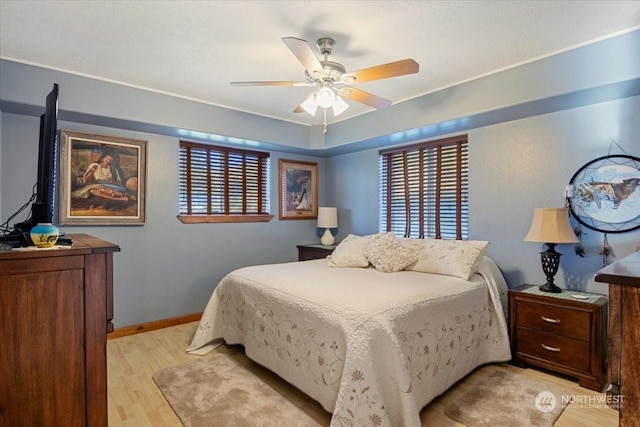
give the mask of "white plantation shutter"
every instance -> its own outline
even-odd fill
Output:
[[[381,232],[390,232],[400,236],[419,238],[468,239],[468,146],[467,135],[380,151],[379,160],[379,228]]]
[[[270,208],[269,193],[269,184],[270,170],[269,153],[194,143],[181,140],[179,159],[179,206],[180,214],[189,215],[217,215],[236,215],[267,214]]]

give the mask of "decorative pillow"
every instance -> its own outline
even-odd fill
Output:
[[[364,246],[369,242],[369,236],[360,237],[356,235],[350,234],[341,241],[327,258],[329,267],[358,268],[368,267],[369,261],[363,252]]]
[[[404,245],[415,253],[418,258],[416,262],[406,267],[407,270],[446,275],[461,278],[468,281],[476,271],[479,264],[482,260],[488,246],[489,242],[485,241],[453,240],[431,239],[403,239]]]
[[[395,235],[390,234],[378,234],[373,237],[364,248],[363,252],[373,266],[378,270],[384,272],[395,272],[400,271],[410,264],[416,262],[417,256],[411,250],[407,249]]]

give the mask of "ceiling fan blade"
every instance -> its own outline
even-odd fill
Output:
[[[314,72],[320,73],[320,75],[325,75],[325,72],[320,62],[311,49],[305,40],[293,37],[283,37],[282,40],[285,44],[304,67],[309,74],[314,74]]]
[[[236,86],[286,86],[303,87],[314,86],[313,83],[298,81],[248,81],[246,82],[231,82],[231,85]]]
[[[348,84],[357,84],[370,81],[405,75],[417,73],[419,70],[419,64],[412,59],[407,59],[358,70],[350,73],[346,73],[341,79],[341,82]]]
[[[353,87],[345,87],[347,88],[342,88],[338,91],[339,95],[378,109],[384,109],[390,106],[392,102],[388,100]]]

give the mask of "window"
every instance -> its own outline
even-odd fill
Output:
[[[467,136],[465,135],[380,151],[379,160],[379,228],[381,232],[388,232],[407,237],[421,238],[468,239],[468,145]]]
[[[270,207],[269,192],[270,164],[269,153],[194,143],[181,140],[179,158],[179,219],[185,223],[204,222],[249,222],[268,221],[274,216],[269,213]]]

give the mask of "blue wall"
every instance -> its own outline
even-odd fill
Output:
[[[608,153],[613,138],[628,155],[640,157],[640,96],[636,96],[507,122],[469,130],[469,175],[470,239],[491,241],[487,254],[501,266],[510,287],[525,283],[542,283],[546,280],[541,268],[539,253],[545,245],[523,241],[531,223],[534,209],[540,207],[562,207],[564,203],[564,190],[574,173],[586,163]],[[335,156],[326,160],[328,204],[339,206],[340,240],[349,232],[364,234],[377,232],[378,228],[378,149],[368,150]],[[556,281],[559,286],[599,293],[607,293],[607,286],[594,282],[593,275],[603,264],[599,252],[604,238],[602,234],[586,229],[582,241],[587,253],[584,259],[575,255],[573,245],[559,245],[558,250],[564,254]],[[609,234],[608,239],[614,250],[615,260],[640,249],[640,230],[621,234]],[[623,154],[615,145],[611,150],[611,154]]]
[[[201,311],[219,279],[234,268],[246,265],[296,260],[296,244],[317,242],[315,221],[280,221],[277,217],[277,159],[282,158],[319,162],[320,204],[339,206],[339,240],[348,233],[365,234],[377,232],[378,222],[377,182],[378,148],[465,132],[470,136],[470,238],[491,240],[489,254],[501,265],[510,285],[543,282],[538,253],[542,245],[523,242],[535,207],[563,206],[563,190],[575,171],[585,163],[608,152],[612,138],[630,155],[640,156],[640,30],[402,103],[383,110],[331,125],[325,139],[317,127],[307,127],[4,60],[0,62],[0,216],[3,221],[28,199],[35,179],[39,115],[46,95],[55,81],[60,84],[61,129],[148,140],[147,217],[145,226],[63,226],[67,233],[85,232],[119,244],[123,248],[114,261],[114,307],[116,328]],[[276,216],[270,223],[184,225],[177,220],[178,206],[177,158],[180,138],[255,146],[272,152],[272,211]],[[592,274],[602,266],[598,251],[603,235],[589,231],[583,242],[588,254],[585,258],[576,257],[570,244],[558,248],[564,254],[557,283],[606,294],[606,285],[593,283]],[[636,250],[640,242],[640,231],[609,236],[616,260]]]
[[[292,261],[297,259],[296,244],[317,242],[315,221],[279,221],[277,213],[278,183],[277,167],[279,158],[294,159],[318,162],[319,175],[323,177],[325,159],[316,157],[271,151],[271,211],[276,215],[269,223],[183,224],[178,220],[178,159],[179,139],[161,135],[61,121],[59,128],[104,135],[128,137],[148,141],[147,171],[146,220],[145,226],[60,226],[67,233],[87,233],[118,244],[123,251],[114,255],[114,325],[120,327],[202,311],[215,284],[228,272],[239,267],[261,263]],[[39,119],[22,115],[2,113],[1,173],[0,188],[3,221],[28,199],[36,177]],[[324,187],[320,186],[320,201],[324,200]]]

